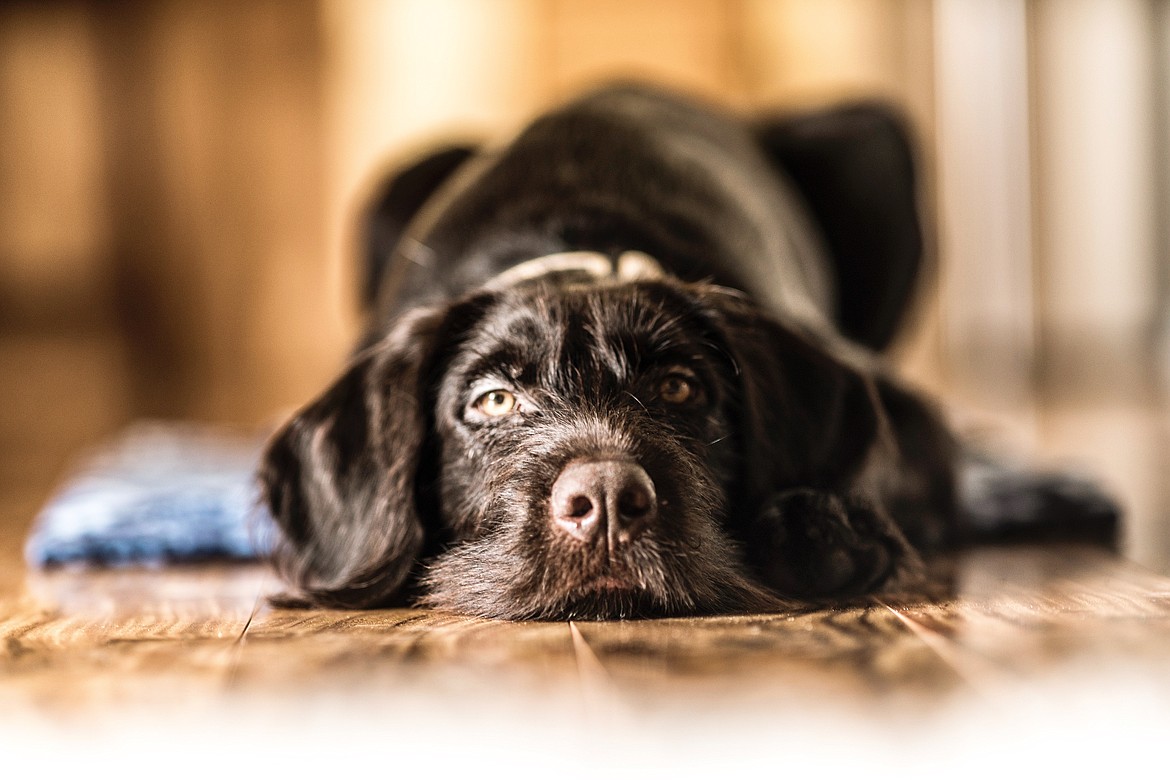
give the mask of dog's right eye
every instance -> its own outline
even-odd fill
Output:
[[[493,389],[479,396],[473,404],[474,408],[486,415],[496,417],[508,414],[514,410],[516,405],[516,398],[512,392],[502,389]]]

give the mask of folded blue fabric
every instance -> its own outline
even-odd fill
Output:
[[[110,445],[95,452],[49,501],[37,518],[25,546],[26,561],[35,567],[65,564],[127,565],[218,559],[251,559],[267,553],[276,537],[274,524],[259,503],[255,471],[263,441],[185,424],[141,423],[131,428]]]

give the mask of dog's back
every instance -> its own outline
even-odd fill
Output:
[[[847,336],[874,348],[889,342],[912,291],[922,255],[907,140],[890,113],[872,105],[749,124],[710,107],[663,92],[633,85],[596,91],[543,117],[502,150],[447,149],[423,160],[391,182],[371,213],[370,279],[376,304],[371,336],[405,308],[428,301],[450,299],[531,258],[583,249],[613,256],[634,248],[654,257],[671,274],[685,281],[707,280],[745,292],[766,310],[822,328],[833,320]],[[871,158],[860,174],[854,170],[859,153]]]

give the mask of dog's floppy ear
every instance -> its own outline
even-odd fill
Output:
[[[414,160],[386,177],[367,205],[363,217],[363,239],[366,262],[363,289],[363,303],[368,309],[375,301],[388,264],[409,223],[423,205],[477,150],[473,145],[454,145],[435,150]]]
[[[873,382],[866,371],[833,354],[832,350],[809,331],[777,321],[759,312],[753,305],[731,294],[710,295],[719,329],[738,376],[740,391],[738,411],[746,484],[750,494],[758,498],[795,486],[847,492],[860,472],[882,426],[882,413]]]
[[[275,558],[286,579],[312,604],[355,608],[388,605],[399,595],[424,545],[424,526],[417,507],[416,480],[428,424],[425,400],[427,375],[442,336],[445,311],[431,308],[408,314],[390,335],[358,354],[335,383],[288,422],[270,441],[259,472],[264,499],[282,534]]]
[[[923,259],[923,239],[919,213],[913,144],[907,122],[893,109],[880,103],[860,102],[802,114],[767,118],[756,125],[756,137],[770,162],[795,185],[816,222],[828,248],[836,280],[838,326],[844,335],[875,350],[885,348],[896,334],[917,286]]]

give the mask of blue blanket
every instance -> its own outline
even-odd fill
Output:
[[[183,424],[143,423],[133,427],[108,446],[90,455],[38,515],[25,548],[27,562],[34,567],[84,563],[108,565],[145,564],[218,559],[251,559],[267,553],[276,537],[274,525],[259,503],[254,473],[263,441]]]

